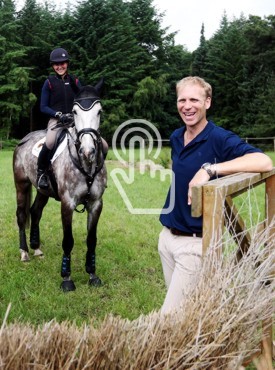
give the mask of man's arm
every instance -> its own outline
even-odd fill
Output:
[[[221,163],[213,164],[211,166],[211,171],[217,176],[222,176],[240,172],[267,172],[272,170],[273,164],[271,158],[263,153],[256,152],[254,153],[250,153],[232,160]],[[188,197],[188,203],[190,206],[192,199],[191,194],[191,188],[196,185],[200,185],[205,183],[209,181],[210,177],[206,170],[200,169],[195,175],[189,184]]]
[[[210,169],[216,170],[216,175],[227,175],[239,172],[261,172],[259,173],[271,171],[273,167],[273,164],[271,158],[264,154],[265,153],[256,152],[254,153],[250,153],[232,160],[221,163],[215,164]]]

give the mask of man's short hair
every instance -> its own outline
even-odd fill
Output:
[[[208,97],[212,98],[212,89],[211,85],[202,78],[197,76],[189,76],[187,77],[186,77],[177,82],[176,87],[176,92],[178,93],[179,88],[183,86],[183,85],[192,84],[196,84],[200,86],[204,89],[206,96],[207,99]]]

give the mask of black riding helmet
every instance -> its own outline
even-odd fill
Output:
[[[67,51],[65,49],[61,48],[57,48],[53,50],[50,55],[50,64],[58,63],[63,62],[69,62],[69,55]]]

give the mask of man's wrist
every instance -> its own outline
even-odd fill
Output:
[[[211,168],[214,175],[212,175],[217,177],[218,176],[218,172],[217,165],[216,163],[212,164],[211,163]]]
[[[208,162],[207,162],[205,163],[200,167],[203,169],[207,172],[210,178],[211,178],[216,175],[217,171],[215,163],[214,165]]]

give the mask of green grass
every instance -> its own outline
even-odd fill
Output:
[[[3,318],[9,302],[13,303],[9,318],[9,322],[17,320],[38,324],[55,318],[59,321],[67,320],[79,323],[89,322],[91,318],[100,321],[109,313],[132,319],[161,307],[165,292],[161,266],[157,250],[158,235],[161,228],[157,215],[133,215],[129,213],[110,175],[108,179],[108,187],[104,195],[104,205],[98,228],[97,265],[97,272],[104,284],[101,288],[92,288],[87,285],[88,275],[85,271],[85,262],[86,214],[74,213],[73,227],[74,231],[75,244],[72,255],[72,276],[77,288],[75,292],[64,294],[59,288],[61,282],[60,271],[62,252],[61,244],[62,240],[62,228],[60,216],[60,203],[51,199],[45,209],[41,222],[41,234],[42,248],[46,257],[42,259],[36,259],[32,257],[29,263],[20,262],[18,231],[16,220],[16,210],[15,191],[13,183],[12,162],[12,151],[0,151],[0,186],[1,190],[0,223],[1,236],[0,241],[0,318]],[[161,208],[169,185],[168,180],[166,185],[159,189],[155,194]],[[134,189],[127,189],[134,203],[138,204],[139,192]],[[150,179],[146,174],[139,179],[147,183],[142,185],[149,189]],[[109,165],[109,172],[114,166]]]
[[[32,258],[28,264],[20,261],[15,194],[12,169],[12,151],[0,151],[0,262],[0,321],[4,318],[7,307],[10,301],[12,305],[8,321],[30,322],[35,325],[55,319],[60,322],[65,320],[74,321],[78,324],[94,320],[95,324],[101,322],[107,313],[111,313],[131,320],[160,308],[165,295],[165,289],[160,261],[157,250],[158,235],[161,228],[157,215],[136,215],[129,213],[109,173],[118,165],[111,161],[108,164],[108,187],[104,195],[104,205],[98,228],[97,265],[97,272],[104,284],[99,289],[87,286],[88,276],[85,270],[85,262],[86,214],[74,214],[73,225],[75,244],[72,254],[72,276],[77,287],[76,291],[65,294],[59,288],[61,283],[60,270],[62,251],[62,228],[60,216],[60,203],[51,199],[45,209],[41,222],[41,234],[42,248],[45,254],[43,259]],[[127,193],[134,207],[147,208],[161,208],[169,186],[169,179],[160,183],[158,175],[152,179],[147,171],[143,176],[136,171],[134,183],[127,186]],[[168,165],[169,149],[164,147],[158,162],[164,161]],[[259,207],[263,209],[262,190],[256,190],[256,199],[261,203]],[[115,159],[111,150],[107,159]],[[269,153],[275,160],[274,153]]]

